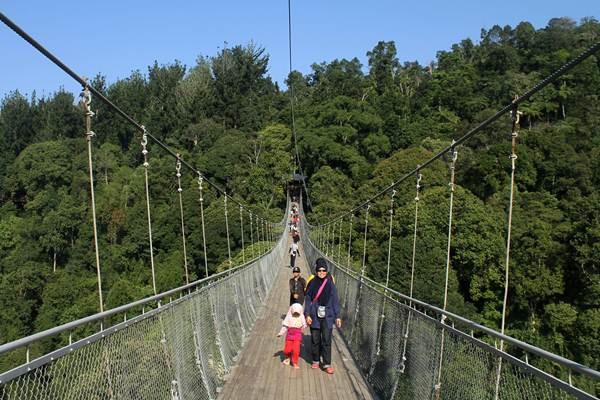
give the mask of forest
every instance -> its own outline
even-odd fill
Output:
[[[310,198],[307,221],[319,225],[363,202],[442,149],[600,39],[600,23],[592,17],[577,22],[565,17],[550,20],[545,28],[536,29],[529,23],[483,29],[477,43],[468,38],[437,54],[435,62],[424,66],[397,52],[394,41],[379,41],[367,52],[368,66],[353,58],[313,64],[309,73],[291,72],[285,84],[293,89],[298,152]],[[596,54],[519,107],[522,114],[518,142],[507,327],[507,334],[600,371],[600,55]],[[0,344],[98,312],[98,302],[83,110],[76,95],[60,89],[48,97],[24,96],[16,89],[0,101]],[[227,48],[212,56],[199,56],[195,65],[156,64],[110,84],[99,74],[90,83],[234,198],[247,205],[241,217],[237,205],[230,203],[229,218],[234,264],[240,263],[242,221],[247,252],[250,240],[249,210],[278,224],[286,206],[285,187],[295,171],[289,89],[283,89],[270,78],[268,50],[251,43]],[[502,308],[510,169],[511,121],[507,116],[458,148],[448,309],[494,329],[499,329]],[[93,99],[94,163],[104,307],[109,309],[153,294],[150,270],[141,135],[105,105]],[[422,171],[414,297],[437,305],[441,305],[448,224],[448,159],[441,159]],[[150,141],[148,157],[157,291],[162,291],[185,284],[175,159]],[[182,182],[191,280],[204,277],[204,259],[210,274],[228,267],[223,196],[207,186],[205,196],[206,255],[202,245],[196,176],[184,168]],[[415,184],[411,179],[396,190],[390,287],[408,294],[412,248]],[[372,207],[367,246],[367,275],[380,283],[386,280],[389,196],[383,197]],[[359,270],[362,259],[362,210],[355,215],[351,247],[352,268]],[[347,236],[347,221],[341,226]]]

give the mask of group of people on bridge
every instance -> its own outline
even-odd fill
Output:
[[[290,306],[282,323],[282,328],[276,336],[280,337],[285,335],[284,357],[283,364],[299,369],[298,362],[300,354],[300,348],[303,337],[303,329],[310,328],[311,342],[312,369],[321,369],[330,375],[334,372],[331,359],[331,351],[333,326],[341,327],[339,298],[333,277],[328,270],[327,260],[319,257],[315,262],[315,271],[306,281],[301,275],[300,268],[295,265],[296,257],[300,257],[299,246],[300,236],[298,227],[299,221],[298,206],[293,204],[291,210],[290,232],[292,237],[292,241],[289,251],[293,277],[289,280],[290,300]]]
[[[300,256],[299,247],[298,243],[300,242],[299,225],[300,217],[297,204],[293,203],[291,207],[290,214],[289,230],[291,234],[292,238],[292,242],[289,249],[290,261],[290,267],[293,268],[295,267],[295,263],[296,257]]]

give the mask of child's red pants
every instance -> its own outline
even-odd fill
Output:
[[[291,359],[292,365],[297,365],[299,357],[300,351],[301,340],[286,340],[285,342],[284,353],[284,357],[287,358],[291,356]]]

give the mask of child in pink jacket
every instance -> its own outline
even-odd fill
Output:
[[[297,369],[299,368],[298,363],[300,352],[300,347],[302,339],[302,329],[307,327],[302,305],[298,303],[294,303],[290,307],[285,318],[282,323],[283,326],[277,336],[280,337],[287,332],[284,350],[283,349],[284,357],[283,364],[288,365],[290,364],[290,356],[292,366]]]

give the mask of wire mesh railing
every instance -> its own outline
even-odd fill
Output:
[[[568,369],[573,374],[585,373],[587,379],[597,379],[598,372],[503,335],[453,314],[400,294],[342,266],[323,253],[309,239],[304,241],[305,257],[311,267],[319,257],[327,258],[335,280],[342,310],[343,325],[340,331],[361,372],[380,398],[391,399],[467,399],[478,400],[495,398],[499,360],[503,360],[499,384],[498,399],[595,399],[596,397],[535,366],[533,359],[540,358]],[[503,339],[509,346],[502,351],[494,344]],[[440,345],[443,337],[444,346],[440,364]],[[519,353],[523,357],[517,357],[511,353]]]
[[[144,307],[159,299],[174,295],[179,297],[150,310],[143,309],[142,313],[128,320],[123,309],[116,317],[123,318],[122,322],[100,331],[6,372],[0,373],[0,400],[82,399],[214,399],[236,359],[270,289],[276,274],[268,273],[270,269],[281,264],[285,249],[284,235],[276,246],[266,255],[237,268],[148,299]],[[109,312],[55,329],[47,335],[42,332],[35,337],[0,346],[0,354],[5,355],[21,347],[32,348],[39,341],[54,335],[64,335],[87,324],[111,317],[115,319],[115,312]]]

